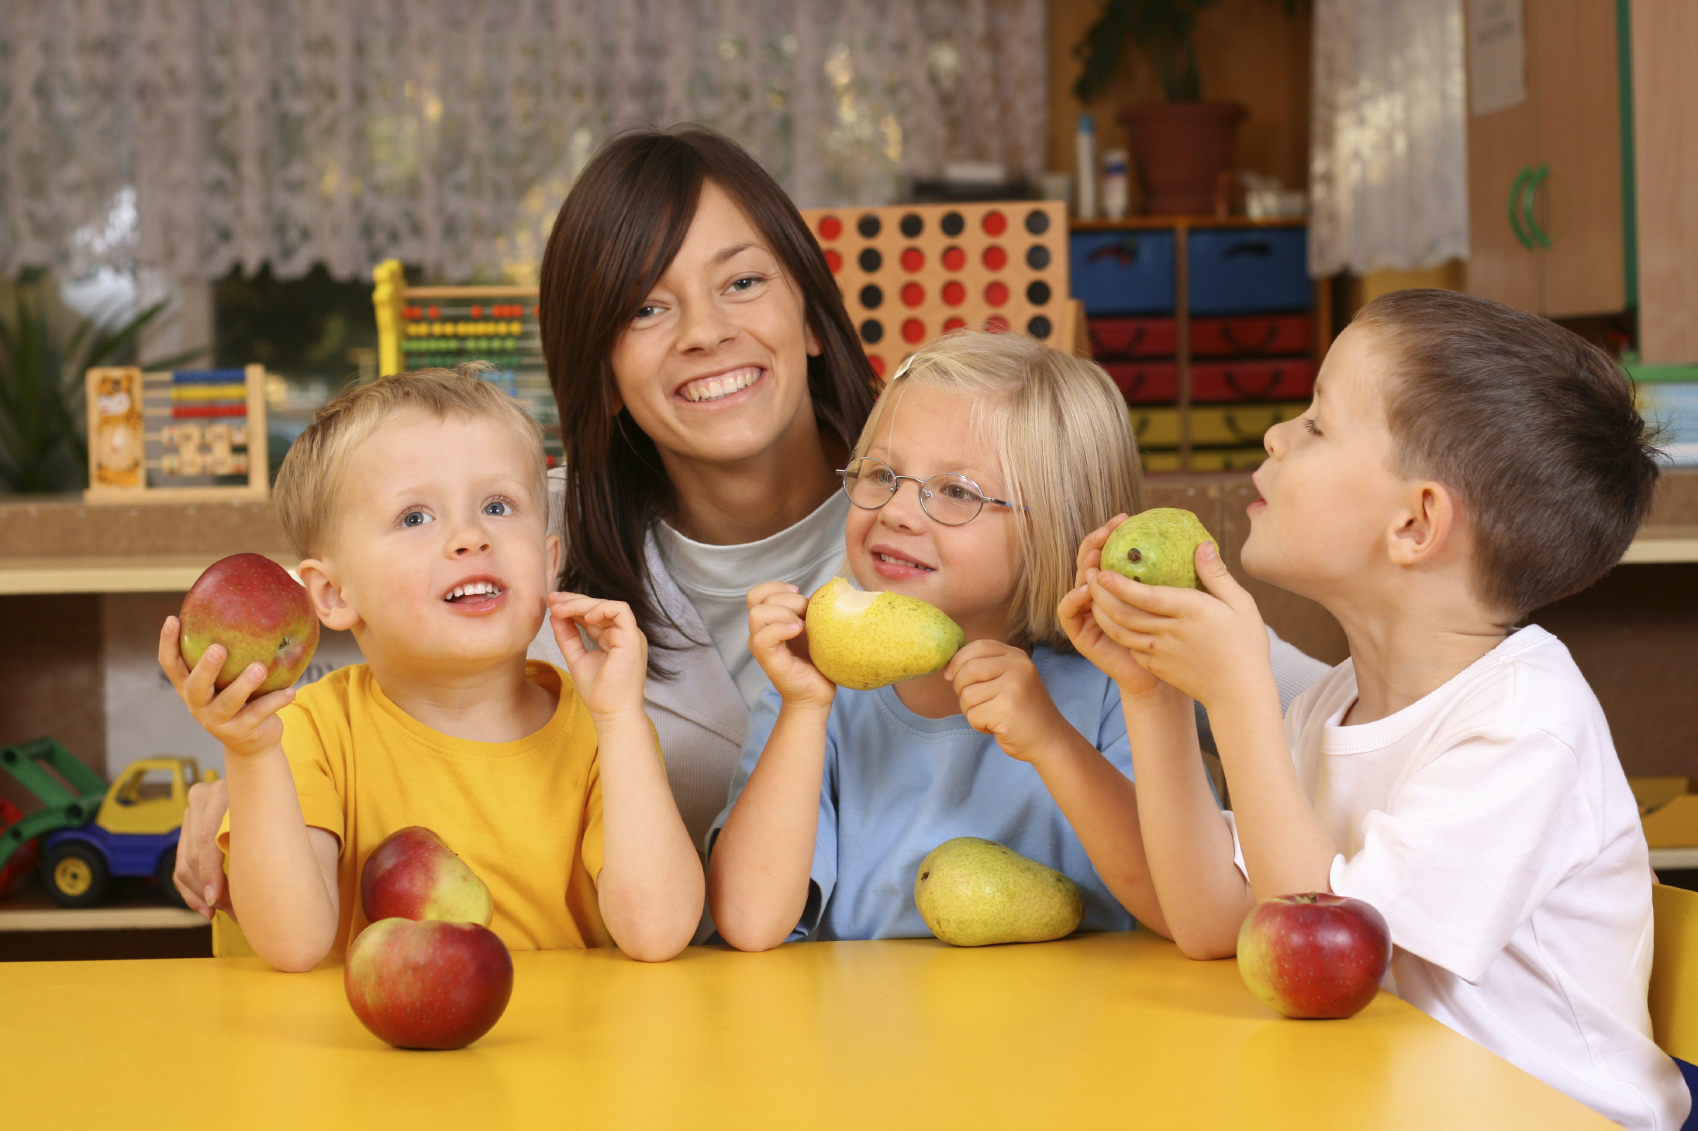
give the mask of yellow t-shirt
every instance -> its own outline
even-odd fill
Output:
[[[284,725],[283,742],[306,824],[328,830],[341,841],[338,874],[341,915],[331,956],[339,956],[368,923],[360,904],[360,873],[368,857],[385,837],[404,827],[421,824],[438,834],[490,888],[496,910],[491,927],[512,950],[614,946],[599,911],[596,881],[602,866],[602,805],[596,735],[590,716],[567,674],[547,662],[527,662],[526,678],[558,695],[556,710],[546,726],[524,739],[501,743],[474,742],[440,734],[409,716],[388,699],[364,664],[342,668],[306,687],[279,713]],[[218,843],[228,853],[228,817]]]

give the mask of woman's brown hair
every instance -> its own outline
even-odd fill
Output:
[[[695,217],[703,183],[710,180],[730,196],[765,240],[803,297],[806,322],[823,349],[808,359],[808,382],[816,419],[849,446],[859,434],[876,398],[876,381],[821,250],[794,205],[767,172],[731,139],[702,127],[633,130],[611,139],[585,168],[557,217],[542,261],[539,299],[541,342],[559,412],[567,489],[563,517],[565,552],[560,582],[565,589],[628,603],[651,645],[650,676],[668,676],[656,653],[677,644],[655,630],[670,624],[653,599],[644,557],[645,536],[652,522],[672,505],[675,496],[654,444],[623,407],[614,414],[616,388],[610,356],[644,299],[676,256]]]

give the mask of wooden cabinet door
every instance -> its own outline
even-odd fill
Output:
[[[1599,0],[1532,0],[1526,5],[1528,56],[1537,73],[1538,163],[1549,171],[1536,196],[1533,212],[1537,224],[1550,241],[1549,250],[1541,250],[1543,306],[1541,312],[1552,318],[1611,313],[1626,306],[1619,95],[1615,4]]]
[[[1522,171],[1536,166],[1538,157],[1538,88],[1540,76],[1529,33],[1527,59],[1527,100],[1520,105],[1478,116],[1469,111],[1468,130],[1470,255],[1467,272],[1468,291],[1525,310],[1539,312],[1543,305],[1539,256],[1519,241],[1511,228],[1508,211],[1509,194]]]
[[[1631,8],[1633,52],[1641,359],[1647,363],[1698,363],[1698,66],[1698,3],[1693,0],[1635,0]]]

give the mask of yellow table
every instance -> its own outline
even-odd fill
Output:
[[[340,968],[283,976],[252,960],[0,964],[0,1120],[14,1128],[441,1128],[929,1128],[1290,1128],[1294,1129],[1609,1128],[1606,1121],[1385,993],[1352,1021],[1296,1022],[1275,1018],[1244,989],[1233,962],[1194,963],[1148,932],[1086,936],[1049,944],[957,950],[931,940],[793,945],[762,955],[699,947],[666,964],[639,965],[610,950],[516,954],[513,1002],[492,1032],[466,1051],[435,1053],[394,1051],[367,1034],[345,1004]]]

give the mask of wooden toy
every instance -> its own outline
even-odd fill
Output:
[[[1069,296],[1068,227],[1064,201],[1010,201],[1004,202],[804,210],[801,214],[821,245],[875,371],[885,377],[924,341],[961,327],[1023,332],[1068,352],[1086,353],[1082,312]]]
[[[546,453],[551,467],[562,455],[558,438],[558,414],[548,379],[536,321],[536,287],[496,285],[440,286],[407,286],[399,260],[388,260],[375,267],[373,296],[379,335],[379,371],[382,376],[430,366],[452,367],[466,361],[481,360],[497,366],[483,376],[520,400],[544,429]]]
[[[255,363],[242,369],[183,370],[148,374],[138,367],[96,367],[86,371],[90,483],[83,497],[90,503],[261,501],[269,495],[264,367]]]

